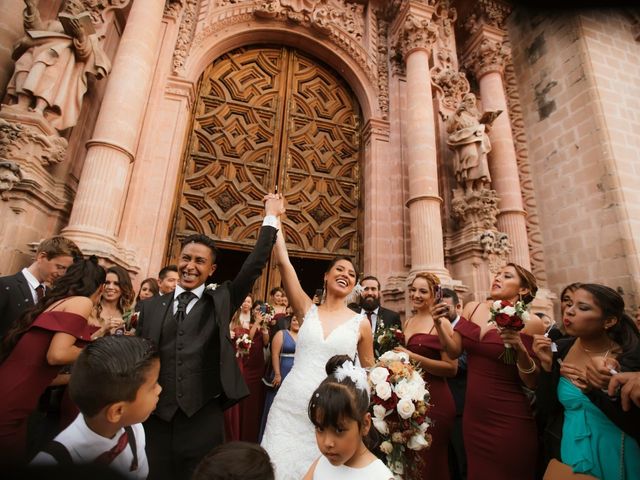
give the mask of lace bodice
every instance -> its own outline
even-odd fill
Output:
[[[323,327],[319,319],[317,307],[313,305],[306,314],[298,335],[293,367],[290,373],[283,381],[270,410],[262,445],[268,452],[275,467],[277,480],[298,480],[304,476],[312,462],[320,455],[315,439],[314,427],[307,415],[308,403],[313,392],[326,376],[325,369],[326,362],[334,355],[346,354],[355,357],[359,335],[359,326],[363,315],[357,314],[337,327],[325,337]]]

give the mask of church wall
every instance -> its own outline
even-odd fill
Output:
[[[512,44],[514,61],[523,108],[544,246],[549,288],[558,295],[565,284],[577,281],[598,281],[623,290],[627,295],[625,300],[629,306],[633,305],[636,288],[631,276],[638,263],[630,242],[624,243],[628,204],[624,203],[616,179],[623,172],[618,167],[603,107],[608,100],[602,97],[600,76],[610,77],[591,61],[598,36],[587,31],[584,23],[588,16],[576,13],[550,13],[515,10],[509,20],[509,35],[520,40]],[[610,14],[597,16],[599,22],[610,22]],[[616,92],[625,87],[621,84],[612,87]],[[601,28],[613,29],[602,23]]]

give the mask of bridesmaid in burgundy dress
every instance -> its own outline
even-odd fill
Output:
[[[544,334],[543,322],[534,314],[521,332],[505,331],[501,333],[492,324],[488,324],[491,303],[496,300],[506,300],[513,303],[520,300],[528,304],[532,301],[537,290],[536,278],[521,266],[509,263],[497,274],[491,287],[491,302],[482,303],[470,302],[466,306],[452,336],[444,327],[450,324],[442,320],[446,311],[441,303],[434,311],[439,338],[446,350],[455,359],[464,349],[468,353],[468,371],[465,408],[463,415],[463,432],[468,464],[468,480],[483,480],[487,478],[494,480],[533,480],[535,476],[538,445],[536,426],[527,397],[522,389],[523,385],[534,388],[537,375],[537,367],[532,358],[532,334]],[[517,365],[506,365],[499,357],[505,348],[505,344],[511,344],[517,355]]]
[[[435,275],[428,273],[418,273],[410,287],[410,297],[415,315],[407,320],[403,329],[406,341],[406,348],[400,346],[395,350],[406,352],[412,361],[417,362],[423,370],[423,375],[430,393],[432,406],[429,415],[434,425],[428,430],[432,437],[430,448],[422,451],[424,463],[419,477],[434,480],[450,480],[448,456],[449,441],[456,415],[454,400],[445,378],[455,376],[457,371],[457,360],[453,360],[443,351],[436,332],[432,313],[436,286],[440,281]],[[441,326],[450,336],[452,332],[450,324]]]
[[[249,442],[257,443],[258,439],[265,396],[265,387],[262,381],[265,369],[264,349],[269,343],[269,331],[263,314],[259,311],[264,302],[258,301],[253,303],[251,324],[249,328],[249,335],[252,340],[252,344],[249,353],[243,357],[243,375],[250,392],[249,396],[240,402],[240,440]]]
[[[249,329],[251,318],[251,307],[254,299],[250,293],[242,303],[239,310],[234,315],[230,323],[230,338],[237,350],[235,343],[237,338],[245,333],[249,334]],[[225,433],[225,439],[227,442],[240,440],[240,404],[237,403],[224,411]],[[243,358],[238,354],[236,358],[239,368],[244,378],[243,365]]]
[[[90,327],[87,321],[94,307],[99,301],[105,277],[105,270],[97,264],[97,258],[93,258],[73,263],[63,276],[56,281],[39,304],[23,315],[16,325],[9,331],[3,341],[0,356],[0,464],[25,462],[27,418],[36,409],[39,398],[49,385],[68,383],[68,375],[58,375],[62,366],[73,364],[83,346],[90,342],[98,327]]]

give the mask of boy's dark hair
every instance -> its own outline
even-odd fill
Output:
[[[138,337],[124,336],[106,336],[98,339],[85,347],[74,364],[69,385],[69,391],[71,398],[85,416],[92,417],[98,414],[102,409],[111,404],[123,401],[131,402],[135,400],[138,389],[146,381],[145,377],[150,367],[159,356],[154,344],[149,340]]]
[[[212,253],[212,263],[215,263],[218,254],[218,250],[214,240],[203,234],[193,234],[184,238],[181,243],[181,247],[184,248],[187,244],[191,243],[195,243],[203,245],[209,247]]]
[[[178,269],[177,265],[173,264],[163,267],[159,272],[158,277],[161,281],[162,280],[166,277],[169,272],[174,272],[178,273]]]
[[[246,442],[237,441],[223,444],[218,446],[205,456],[196,469],[191,480],[275,480],[274,471],[267,452],[257,444]]]
[[[449,288],[443,287],[442,290],[442,294],[443,298],[451,298],[453,301],[454,306],[460,303],[459,298],[457,294],[454,290]]]
[[[328,376],[319,386],[312,395],[308,407],[308,416],[314,426],[324,428],[330,426],[337,429],[341,428],[340,421],[345,417],[353,419],[361,426],[369,407],[369,394],[364,390],[358,389],[353,381],[348,376],[341,380],[336,379],[335,371],[347,361],[353,361],[348,355],[337,355],[330,358],[325,367]]]

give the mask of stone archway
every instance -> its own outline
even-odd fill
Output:
[[[262,197],[277,186],[287,200],[287,217],[285,223],[289,252],[303,261],[307,259],[325,260],[337,254],[345,254],[360,258],[361,244],[359,223],[360,203],[360,159],[361,115],[358,103],[350,88],[340,76],[316,59],[290,47],[250,46],[235,49],[219,57],[204,70],[200,83],[184,158],[185,163],[169,248],[169,256],[176,259],[179,249],[179,239],[191,233],[203,233],[214,238],[222,249],[248,251],[254,243],[261,223]],[[279,279],[272,271],[270,278],[263,278],[259,290],[278,283]]]

